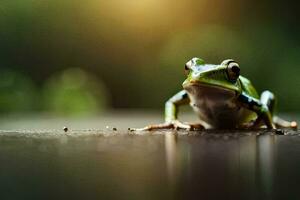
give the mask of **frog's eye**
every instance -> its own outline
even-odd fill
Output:
[[[223,61],[222,61],[221,65],[227,65],[232,62],[236,62],[232,59],[227,59]]]
[[[184,71],[185,75],[188,75],[190,71],[190,67],[186,64],[184,67]]]
[[[192,63],[191,61],[190,61],[186,63],[184,67],[184,71],[186,75],[188,75],[191,69]]]
[[[235,62],[230,62],[227,67],[227,72],[229,79],[233,81],[237,80],[240,74],[240,69],[239,65]]]

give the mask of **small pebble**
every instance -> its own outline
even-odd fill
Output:
[[[113,131],[117,131],[117,127],[116,129],[114,126]]]
[[[68,130],[68,128],[67,127],[63,127],[64,132],[67,132]]]

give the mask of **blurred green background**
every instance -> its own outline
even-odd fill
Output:
[[[300,111],[300,79],[300,28],[298,20],[300,16],[296,2],[263,0],[242,1],[236,0],[184,0],[180,1],[162,0],[14,0],[0,0],[0,114],[36,112],[47,112],[65,115],[85,115],[98,114],[106,110],[123,108],[150,109],[162,110],[166,99],[179,90],[184,79],[183,66],[191,57],[201,57],[207,62],[216,64],[227,58],[232,58],[239,62],[244,76],[250,78],[259,91],[268,89],[277,94],[279,111],[296,113]]]

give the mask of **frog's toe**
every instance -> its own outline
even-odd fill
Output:
[[[287,121],[277,116],[274,116],[273,118],[274,124],[275,122],[276,127],[281,128],[290,128],[297,129],[298,127],[297,122],[295,121]]]
[[[191,130],[192,128],[192,126],[191,125],[175,120],[177,121],[175,121],[172,123],[175,129],[182,129]]]
[[[297,122],[293,121],[290,123],[291,128],[297,129],[298,127]]]
[[[164,124],[159,124],[149,125],[145,127],[141,128],[133,129],[130,130],[132,131],[149,131],[156,130],[165,129],[169,129],[173,128],[173,124],[169,123],[162,123]]]

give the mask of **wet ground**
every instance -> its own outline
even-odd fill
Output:
[[[58,120],[62,123],[49,120],[40,121],[34,120],[21,121],[8,124],[9,120],[0,121],[0,126],[7,130],[0,131],[0,199],[144,199],[255,199],[300,199],[300,136],[299,131],[285,130],[285,135],[276,135],[274,131],[200,131],[196,132],[174,131],[149,132],[141,134],[125,131],[126,122],[119,122],[123,126],[116,131],[101,128],[75,130],[76,125],[81,127],[86,122],[64,122],[71,126],[67,132],[62,129],[45,129],[45,127],[54,128],[63,124],[62,119]],[[21,129],[27,127],[31,122],[32,127],[41,129]],[[20,130],[9,130],[11,125]],[[141,117],[139,123],[144,123]],[[35,121],[42,124],[32,124]],[[127,120],[132,122],[133,118]]]

